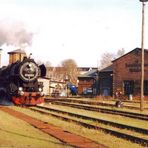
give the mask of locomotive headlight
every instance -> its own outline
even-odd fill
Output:
[[[18,94],[22,96],[24,95],[24,92],[22,87],[19,87],[18,90]]]
[[[43,91],[42,90],[42,88],[39,88],[39,92]]]
[[[18,93],[18,95],[23,96],[24,95],[24,91],[23,90],[19,90]]]
[[[21,87],[19,87],[18,90],[21,91],[24,89]]]
[[[28,65],[30,69],[32,66],[32,64],[30,63]]]

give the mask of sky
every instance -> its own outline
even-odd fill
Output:
[[[0,0],[0,44],[2,51],[2,65],[6,65],[8,62],[8,57],[7,52],[20,48],[25,49],[27,54],[32,53],[32,57],[39,61],[46,63],[48,61],[54,66],[58,66],[64,59],[74,59],[79,67],[95,67],[99,66],[102,54],[108,52],[113,53],[117,53],[118,50],[124,48],[125,52],[128,52],[137,47],[141,47],[141,29],[142,3],[137,0],[107,0],[109,1],[101,0]],[[144,47],[148,49],[148,4],[145,5],[145,38]]]

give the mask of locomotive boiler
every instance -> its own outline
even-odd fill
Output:
[[[36,105],[44,102],[43,85],[41,82],[38,82],[38,78],[40,77],[44,77],[46,74],[46,69],[44,65],[40,65],[40,66],[32,59],[30,57],[26,57],[22,60],[24,61],[17,61],[4,67],[0,68],[0,100],[3,101],[7,100],[8,101],[12,102],[17,105]]]

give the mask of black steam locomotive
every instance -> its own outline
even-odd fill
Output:
[[[29,58],[26,57],[22,60],[24,61],[18,61],[7,66],[0,68],[0,102],[7,101],[5,100],[12,102],[17,105],[34,105],[39,104],[44,102],[43,85],[43,83],[37,81],[39,77],[44,77],[46,74],[46,69],[44,65],[42,65],[38,66],[34,60],[29,57]]]

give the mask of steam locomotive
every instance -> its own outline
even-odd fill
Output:
[[[44,65],[43,64],[39,66],[34,60],[29,57],[26,57],[22,60],[24,61],[17,61],[14,63],[10,64],[7,66],[0,68],[0,102],[7,101],[13,102],[13,104],[18,105],[36,105],[44,102],[43,85],[43,83],[39,82],[38,79],[40,77],[44,77],[46,74],[46,69]]]

